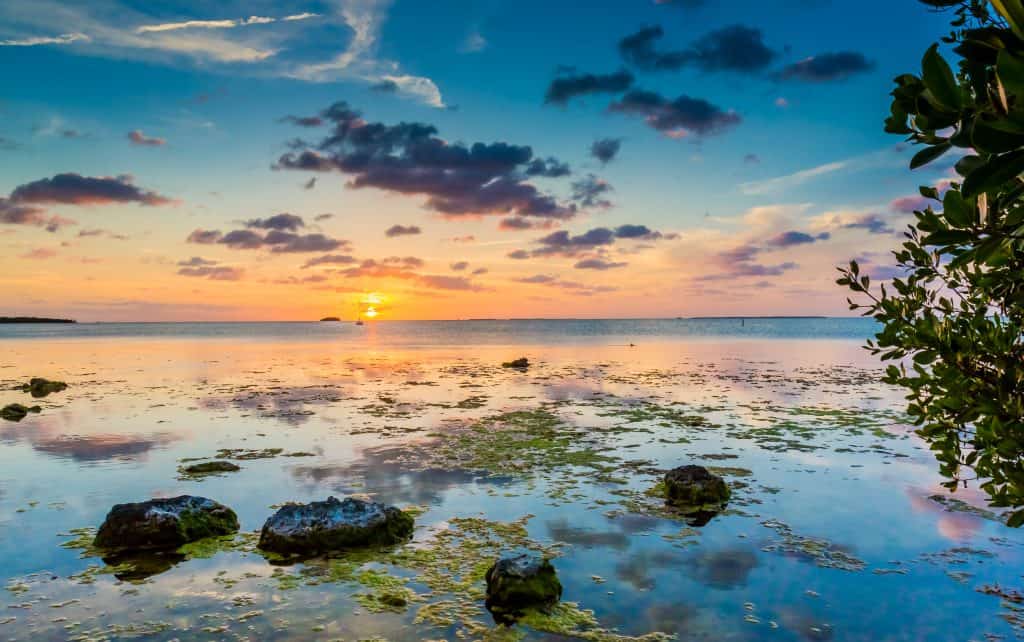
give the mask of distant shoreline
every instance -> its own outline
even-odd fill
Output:
[[[39,317],[0,317],[0,324],[31,324],[35,323],[58,324],[75,324],[77,321],[70,319],[47,318]]]

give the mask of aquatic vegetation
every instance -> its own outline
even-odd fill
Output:
[[[854,572],[863,570],[867,565],[864,561],[845,551],[826,539],[807,536],[795,533],[790,526],[778,520],[771,519],[762,522],[763,526],[774,531],[782,538],[763,547],[764,552],[776,552],[809,560],[819,567],[835,569]]]
[[[184,495],[178,497],[152,500],[136,503],[117,504],[112,508],[96,533],[94,544],[97,548],[113,550],[136,549],[172,549],[186,543],[212,536],[231,534],[239,529],[238,518],[234,511],[222,504],[206,498]]]
[[[191,464],[179,467],[179,479],[201,479],[207,476],[239,471],[241,468],[237,465],[227,461],[218,460],[195,464]]]
[[[0,419],[14,422],[18,422],[25,418],[30,413],[37,413],[41,412],[40,406],[36,406],[28,407],[18,403],[13,403],[0,408]]]
[[[21,391],[30,393],[33,398],[42,398],[56,392],[60,392],[67,389],[68,385],[64,382],[60,381],[53,381],[42,378],[33,378],[26,384],[22,384],[19,388]]]

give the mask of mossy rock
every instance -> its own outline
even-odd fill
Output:
[[[147,550],[176,548],[184,544],[208,537],[231,534],[238,531],[239,523],[235,512],[226,506],[207,498],[185,495],[177,497],[114,505],[96,534],[94,544],[97,548],[113,550]]]
[[[730,489],[722,478],[697,465],[685,465],[669,471],[664,476],[665,496],[666,503],[674,507],[685,510],[700,511],[712,511],[724,509],[730,497]]]
[[[261,532],[258,547],[263,550],[288,555],[308,555],[368,546],[388,546],[405,541],[411,537],[414,527],[414,517],[395,507],[351,498],[340,501],[334,497],[329,497],[327,501],[285,505],[266,521]]]
[[[25,392],[29,392],[33,398],[42,398],[56,392],[60,392],[67,389],[68,385],[64,382],[58,381],[53,381],[43,378],[31,378],[28,384],[21,385],[21,390]]]
[[[552,565],[548,559],[534,552],[520,552],[503,555],[487,571],[485,577],[487,583],[486,606],[499,623],[508,623],[520,617],[526,609],[535,608],[548,609],[560,600],[562,593],[562,586]]]
[[[38,406],[28,407],[17,403],[9,404],[0,409],[0,418],[9,421],[18,422],[25,418],[30,413],[39,413],[42,409]]]
[[[216,461],[204,462],[181,467],[180,472],[184,475],[198,477],[228,472],[235,472],[241,470],[239,466],[231,462],[220,460],[214,460]]]
[[[528,359],[524,357],[511,361],[502,363],[502,367],[507,368],[524,369],[528,368],[530,364]]]

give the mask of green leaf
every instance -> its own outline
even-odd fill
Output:
[[[945,194],[943,200],[943,214],[948,221],[955,227],[961,228],[968,227],[974,223],[973,209],[970,204],[965,201],[959,191],[950,188]]]
[[[954,111],[960,110],[962,103],[962,99],[960,89],[950,67],[938,52],[938,44],[933,44],[924,55],[922,62],[922,79],[925,85],[932,95],[940,105]]]
[[[1016,56],[1006,49],[1002,49],[998,54],[996,72],[1001,83],[1010,94],[1020,97],[1024,97],[1024,60]]]
[[[963,195],[968,198],[974,197],[981,193],[992,191],[1013,180],[1024,171],[1024,150],[1019,150],[1002,155],[991,157],[982,165],[976,168],[965,177],[962,189]]]
[[[916,169],[925,165],[938,158],[951,148],[951,143],[944,143],[938,145],[926,147],[917,153],[911,160],[910,165],[910,169]]]

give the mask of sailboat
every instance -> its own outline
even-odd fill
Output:
[[[357,302],[356,306],[357,310],[357,317],[355,323],[355,325],[363,327],[364,323],[361,317],[362,313],[362,308],[361,304]]]

